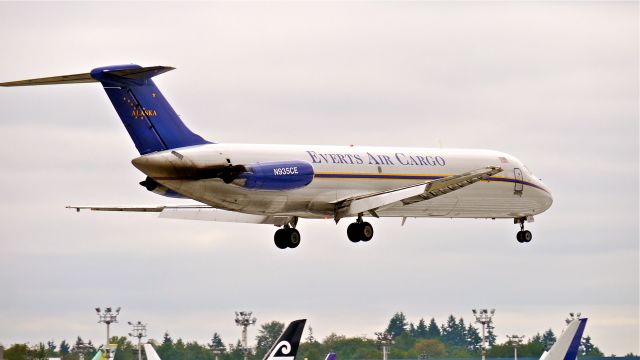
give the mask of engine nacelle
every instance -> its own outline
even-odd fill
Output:
[[[144,186],[147,190],[160,195],[173,198],[186,198],[186,197],[160,184],[148,176],[144,181],[140,182],[140,185]]]
[[[312,165],[303,161],[285,161],[281,162],[268,162],[245,165],[247,171],[240,174],[232,183],[246,188],[258,190],[290,190],[304,187],[311,183],[314,177],[314,173]]]

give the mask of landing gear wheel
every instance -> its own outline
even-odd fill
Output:
[[[522,241],[523,242],[527,243],[531,241],[532,239],[532,233],[528,230],[523,230],[525,231],[521,231],[521,233],[520,237]]]
[[[360,241],[360,225],[362,224],[356,223],[354,222],[349,225],[347,229],[347,234],[350,241],[355,243]]]
[[[299,231],[293,228],[289,228],[291,229],[285,229],[288,231],[286,232],[287,238],[287,244],[289,248],[296,248],[300,243],[301,237]]]
[[[288,245],[286,237],[286,229],[279,229],[275,232],[274,237],[274,241],[276,246],[280,249],[285,249],[289,246]]]
[[[373,236],[374,233],[373,228],[371,224],[367,222],[366,222],[359,224],[360,226],[360,240],[366,242],[370,240]]]

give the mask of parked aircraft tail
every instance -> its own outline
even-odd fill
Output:
[[[271,348],[264,356],[263,360],[293,360],[295,359],[306,321],[306,319],[292,321]]]
[[[152,345],[147,343],[148,344],[144,344],[144,348],[147,360],[161,360],[159,356],[155,350]]]
[[[187,128],[151,79],[155,76],[174,69],[164,66],[142,67],[138,65],[130,65],[116,65],[97,68],[88,73],[58,76],[0,83],[0,86],[24,86],[100,82],[112,103],[135,145],[141,155],[153,152],[194,145],[210,143]]]
[[[104,351],[104,347],[100,347],[92,359],[93,360],[113,360],[115,357],[116,350],[117,348],[117,344],[110,344],[109,346],[109,350],[108,354]]]
[[[549,350],[549,351],[542,354],[540,360],[576,360],[583,333],[587,322],[587,318],[579,318],[571,321],[563,333],[559,336],[557,340]]]

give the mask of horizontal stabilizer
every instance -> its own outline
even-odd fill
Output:
[[[74,209],[78,211],[82,210],[126,212],[150,212],[159,213],[160,218],[225,222],[263,224],[270,224],[282,226],[291,222],[293,217],[287,216],[275,216],[247,214],[238,212],[219,209],[206,205],[160,205],[156,206],[68,206],[65,208]]]
[[[7,87],[22,86],[45,85],[66,84],[99,82],[92,76],[96,73],[90,73],[76,74],[30,79],[10,82],[0,83],[0,86]],[[107,74],[111,77],[133,80],[143,80],[163,73],[174,69],[173,67],[161,66],[153,66],[151,67],[146,67],[115,70],[103,70],[101,74]]]

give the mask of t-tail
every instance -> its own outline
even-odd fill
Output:
[[[40,78],[10,82],[0,83],[0,86],[24,86],[100,82],[112,103],[135,145],[141,155],[153,152],[183,147],[210,143],[188,129],[150,78],[175,68],[164,66],[142,67],[138,65],[130,65],[116,65],[97,68],[88,73]]]
[[[263,360],[294,360],[297,353],[300,342],[306,321],[306,319],[301,319],[291,322],[271,348],[264,356]]]
[[[563,333],[558,338],[551,348],[541,356],[540,360],[576,360],[583,333],[587,322],[587,318],[579,318],[571,321]]]

